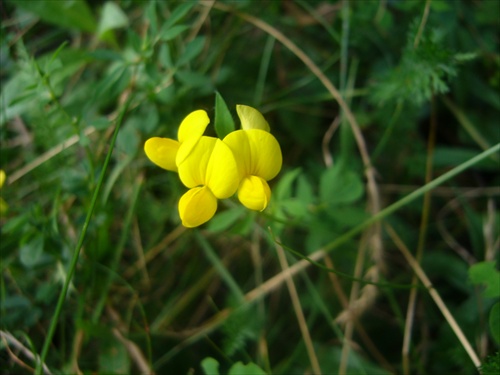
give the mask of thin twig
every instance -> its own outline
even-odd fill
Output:
[[[324,161],[326,166],[328,167],[332,167],[333,165],[333,158],[329,149],[329,144],[334,134],[338,128],[340,124],[340,117],[336,116],[325,133],[322,140],[322,149]]]
[[[477,129],[477,128],[467,116],[462,109],[449,98],[443,95],[440,98],[442,101],[452,113],[462,127],[477,144],[484,150],[490,148],[490,144]],[[498,162],[500,158],[495,154],[490,157],[495,161]]]
[[[352,318],[357,332],[366,346],[368,350],[379,363],[385,368],[392,373],[396,372],[392,365],[385,358],[380,352],[367,333],[356,315],[353,315]],[[343,308],[346,310],[349,308],[349,302],[340,284],[338,276],[335,273],[331,272],[328,275],[332,283],[335,293],[339,300]],[[324,259],[325,264],[328,268],[333,269],[335,268],[330,256],[326,255]]]
[[[186,231],[186,227],[180,225],[165,236],[162,241],[145,253],[143,258],[139,258],[136,262],[125,271],[123,275],[125,279],[132,277],[137,271],[141,269],[145,263],[149,263],[151,261],[165,249],[169,245],[173,242]]]
[[[339,374],[344,375],[346,374],[351,344],[354,328],[353,317],[357,317],[357,312],[355,306],[358,299],[358,295],[360,287],[359,282],[355,281],[352,284],[348,308],[343,311],[343,313],[349,313],[349,318],[346,322],[341,356],[341,360],[339,366]],[[358,279],[361,278],[366,251],[366,241],[362,240],[356,259],[355,267],[353,276]]]
[[[139,369],[141,374],[154,375],[155,373],[149,364],[144,355],[138,346],[132,341],[128,339],[124,336],[122,332],[126,332],[126,328],[119,315],[112,307],[108,305],[106,310],[110,316],[117,326],[112,328],[113,335],[124,345],[131,358]]]
[[[417,34],[415,38],[413,47],[416,49],[417,48],[424,30],[428,17],[430,9],[430,5],[432,0],[427,0],[425,6],[424,11],[419,28]]]
[[[405,375],[410,375],[410,362],[409,358],[412,332],[415,314],[415,309],[417,301],[417,288],[413,288],[410,292],[407,310],[402,351],[403,365],[403,371]],[[431,99],[431,106],[432,110],[430,124],[427,146],[427,153],[425,177],[425,184],[429,183],[432,179],[433,173],[433,161],[436,136],[437,121],[436,116],[436,102],[434,94]],[[431,191],[427,191],[424,195],[421,220],[420,224],[418,241],[416,255],[417,262],[421,263],[426,240],[431,201]],[[411,284],[414,285],[417,283],[417,278],[414,273]]]
[[[314,348],[310,334],[300,302],[299,296],[292,278],[287,272],[287,277],[285,279],[292,303],[298,322],[304,341],[311,365],[314,374],[320,375],[322,372]],[[275,246],[277,252],[280,264],[283,271],[290,269],[283,248],[277,242]]]
[[[395,231],[390,225],[386,224],[385,229],[397,247],[401,252],[410,266],[428,291],[430,295],[445,318],[451,328],[476,367],[477,369],[481,364],[481,363],[477,355],[466,337],[463,333],[461,329],[436,290],[416,259],[413,256],[407,247]]]
[[[11,345],[23,353],[26,357],[35,362],[38,362],[40,359],[38,355],[34,355],[32,351],[25,346],[10,333],[6,331],[0,330],[0,336],[4,341],[7,348]],[[43,371],[47,374],[51,375],[52,374],[48,367],[43,363],[42,365]]]
[[[21,168],[10,175],[7,180],[7,184],[11,184],[30,172],[45,162],[63,151],[79,142],[81,136],[77,135],[73,135],[58,145],[52,148]],[[91,126],[86,128],[83,132],[84,135],[87,136],[91,134],[97,129]]]

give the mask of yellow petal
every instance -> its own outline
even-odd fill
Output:
[[[249,106],[243,105],[237,105],[236,107],[238,116],[239,116],[241,123],[241,127],[243,130],[256,129],[260,129],[269,132],[270,128],[268,123],[260,112],[254,108]]]
[[[6,179],[6,174],[4,170],[0,170],[0,188],[2,187]]]
[[[227,198],[233,195],[236,191],[240,182],[240,176],[236,162],[230,148],[223,142],[217,138],[207,166],[205,183],[210,189],[216,197],[220,199]]]
[[[172,139],[168,138],[153,137],[149,139],[145,142],[144,149],[147,156],[151,161],[160,167],[164,169],[176,172],[177,171],[177,167],[175,162],[180,143]]]
[[[271,191],[268,184],[265,180],[260,177],[254,176],[248,176],[243,179],[239,187],[238,192],[238,197],[241,203],[246,207],[252,210],[263,211],[267,206],[270,200],[271,195]]]
[[[241,130],[235,131],[229,134],[224,138],[224,142],[229,146],[237,162],[241,178],[250,175],[260,176],[267,181],[275,177],[280,171],[282,164],[282,156],[279,144],[274,136],[268,132],[257,129]]]
[[[203,136],[199,139],[188,139],[186,142],[182,143],[177,154],[176,162],[178,167],[179,176],[184,185],[189,188],[193,188],[200,185],[206,185],[207,166],[214,148],[217,140],[216,138]]]
[[[210,121],[210,120],[205,110],[199,110],[192,112],[187,116],[186,116],[180,125],[178,131],[178,140],[181,144],[190,138],[200,138],[203,134]]]
[[[217,209],[217,200],[208,187],[204,186],[202,187],[198,187],[191,189],[184,194],[181,198],[178,206],[180,217],[184,226],[190,228],[196,227],[210,220],[214,215]]]

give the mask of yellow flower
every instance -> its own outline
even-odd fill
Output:
[[[260,112],[253,108],[248,106],[238,105],[237,110],[243,129],[229,133],[223,140],[229,147],[233,153],[238,166],[239,178],[238,197],[241,203],[247,208],[258,211],[263,211],[267,206],[270,200],[271,195],[271,191],[267,182],[276,176],[280,171],[282,164],[282,156],[279,144],[273,135],[269,134],[269,125]]]
[[[234,194],[238,188],[239,176],[236,162],[229,147],[219,139],[211,137],[202,136],[199,140],[191,139],[181,144],[176,159],[180,179],[186,187],[191,189],[180,198],[178,208],[182,223],[186,227],[196,227],[210,220],[214,215],[217,209],[217,199],[228,198]]]
[[[172,171],[177,172],[176,157],[180,145],[190,139],[198,140],[203,134],[210,121],[210,120],[207,114],[204,110],[198,110],[189,114],[181,123],[178,130],[178,141],[168,138],[154,137],[147,140],[144,147],[145,153],[150,160],[161,168]]]
[[[0,213],[4,213],[8,210],[8,206],[4,199],[1,196],[0,199]],[[0,170],[0,189],[1,189],[6,179],[6,174],[4,170]]]
[[[167,170],[178,172],[180,180],[189,189],[180,199],[178,206],[179,214],[183,225],[190,228],[199,226],[211,219],[217,210],[218,199],[230,198],[237,190],[239,201],[249,209],[261,211],[267,207],[271,196],[271,191],[267,182],[279,173],[282,163],[282,156],[278,142],[269,132],[269,125],[260,112],[251,107],[238,105],[237,110],[242,126],[242,130],[234,131],[227,135],[223,141],[217,138],[202,136],[210,121],[206,112],[202,110],[194,111],[183,120],[178,130],[178,141],[167,138],[154,137],[146,141],[144,148],[147,156],[154,163]]]

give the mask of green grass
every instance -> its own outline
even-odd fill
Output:
[[[0,168],[7,173],[0,195],[9,207],[1,213],[0,374],[184,373],[205,374],[449,374],[493,373],[499,367],[500,323],[499,259],[500,133],[500,58],[498,46],[500,4],[495,1],[258,1],[198,1],[32,2],[10,0],[3,4],[1,50]],[[175,174],[152,165],[143,152],[144,141],[154,136],[175,138],[180,121],[193,110],[205,109],[212,121],[206,134],[224,136],[232,127],[224,102],[239,128],[235,104],[251,105],[263,113],[283,151],[283,168],[271,182],[272,198],[269,207],[260,214],[241,207],[236,197],[219,202],[218,214],[208,223],[196,229],[183,229],[176,207],[186,189]]]

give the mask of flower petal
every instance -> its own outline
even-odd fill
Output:
[[[282,164],[282,156],[280,147],[275,137],[268,132],[258,129],[252,129],[250,130],[240,130],[230,133],[224,138],[224,142],[230,147],[238,164],[241,178],[250,175],[260,176],[267,181],[275,177],[280,171]]]
[[[198,110],[192,112],[186,116],[180,125],[178,131],[178,140],[181,144],[190,138],[200,138],[203,134],[206,128],[210,122],[207,112],[203,110]]]
[[[217,140],[216,138],[204,136],[198,139],[188,139],[186,142],[182,143],[177,154],[176,163],[178,167],[179,176],[184,185],[189,188],[193,188],[200,185],[206,185],[207,167]]]
[[[256,129],[260,129],[269,132],[270,128],[268,123],[260,112],[254,108],[249,106],[243,105],[237,105],[236,108],[238,116],[241,122],[241,127],[243,130]]]
[[[263,211],[267,206],[270,200],[271,195],[271,191],[268,184],[265,180],[260,177],[254,176],[248,176],[242,180],[238,190],[238,197],[241,203],[246,207],[252,210]]]
[[[236,162],[230,148],[223,142],[219,139],[216,139],[216,142],[211,154],[207,167],[205,184],[209,187],[215,196],[220,199],[227,198],[233,195],[236,191],[240,182],[240,178]]]
[[[164,169],[176,172],[177,171],[177,167],[175,162],[180,143],[172,139],[168,138],[153,137],[149,139],[145,142],[144,149],[147,156],[151,161],[160,167]]]
[[[190,228],[196,227],[210,220],[214,215],[217,209],[217,199],[207,186],[192,188],[183,195],[180,200],[178,206],[180,217],[184,226]]]

